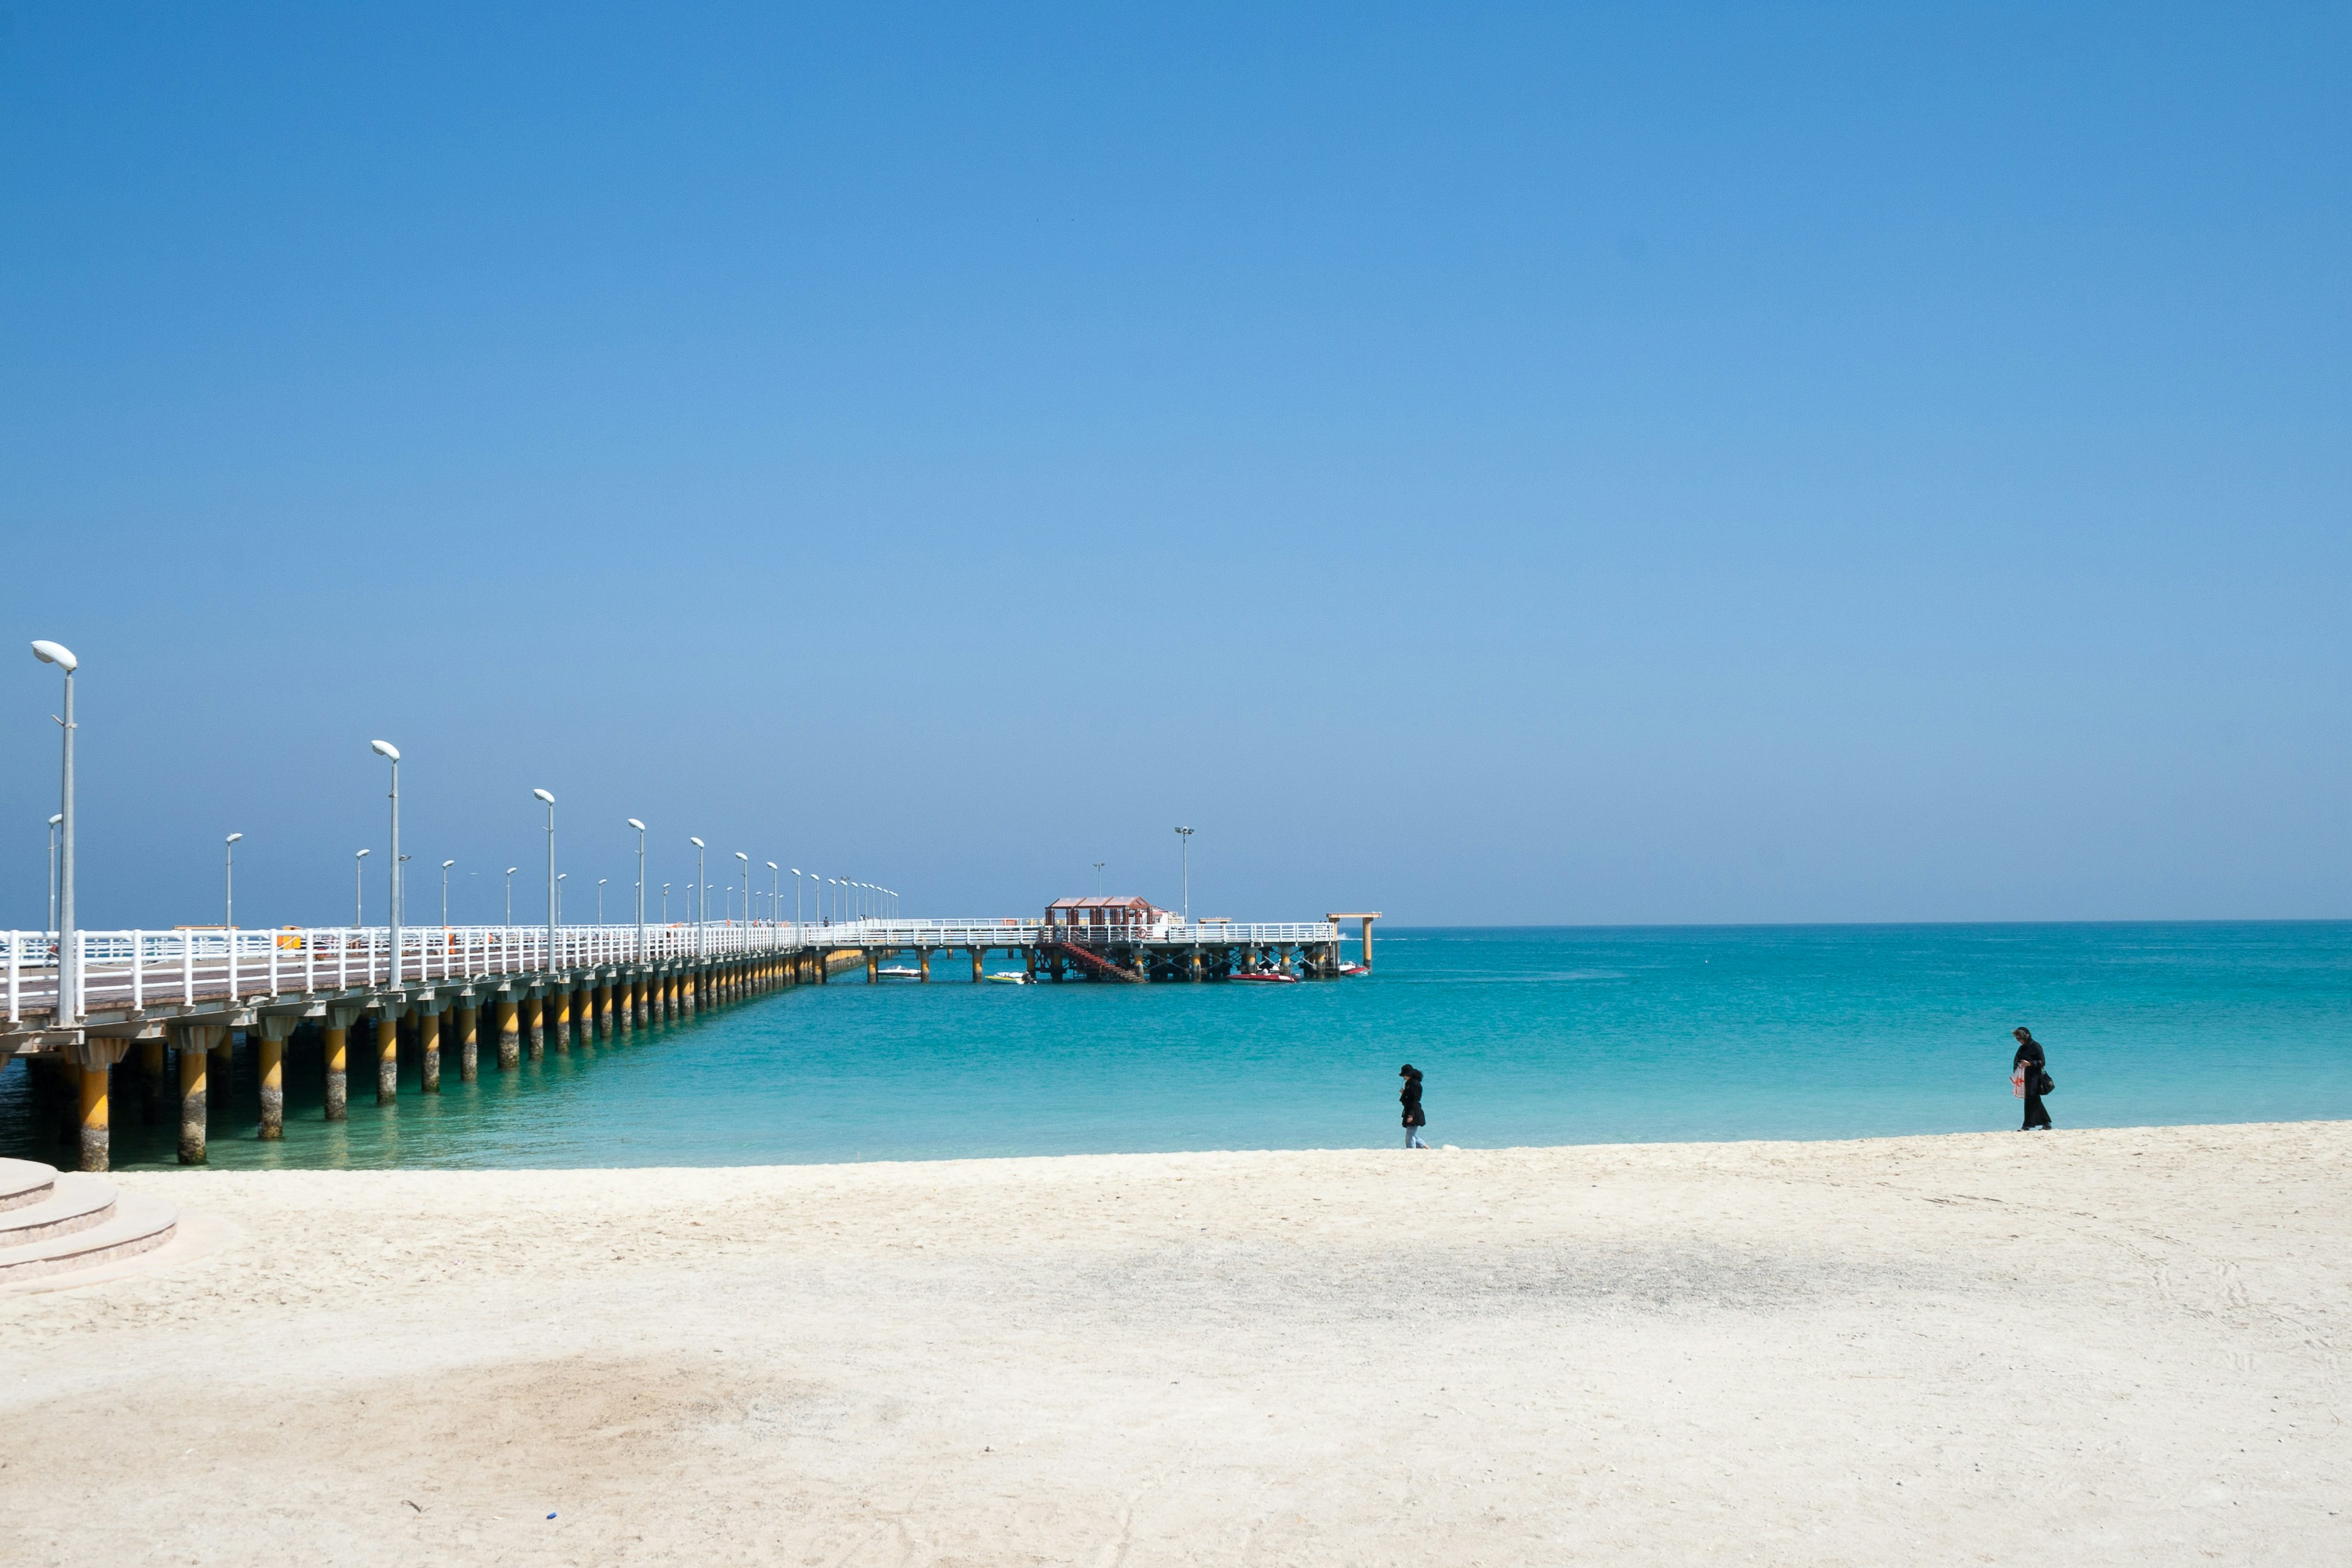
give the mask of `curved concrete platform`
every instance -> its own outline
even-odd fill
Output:
[[[0,1286],[60,1276],[116,1264],[163,1247],[173,1237],[178,1220],[177,1209],[162,1200],[135,1194],[125,1195],[97,1176],[78,1173],[60,1175],[50,1168],[29,1162],[5,1162],[11,1169],[0,1170],[0,1194],[15,1194],[20,1201],[0,1210]]]

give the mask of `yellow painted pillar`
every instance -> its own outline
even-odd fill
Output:
[[[377,1066],[377,1097],[379,1104],[391,1104],[396,1100],[398,1079],[398,1016],[396,1013],[380,1012],[375,1024]]]
[[[551,998],[553,1013],[553,1043],[558,1050],[569,1050],[572,1001],[571,988],[568,983],[560,981]]]
[[[79,1067],[79,1169],[84,1172],[104,1172],[109,1169],[110,1150],[110,1068],[102,1065]]]
[[[601,978],[594,988],[593,1000],[596,1016],[596,1033],[601,1037],[609,1038],[617,1033],[613,1007],[613,985],[610,978]]]
[[[478,1009],[473,1005],[462,1005],[457,1010],[457,1024],[459,1046],[461,1083],[476,1082],[478,1075]]]
[[[982,982],[983,977],[983,950],[975,946],[971,951],[971,980],[976,984]]]
[[[536,1061],[543,1058],[545,1040],[545,1017],[548,1008],[546,1001],[540,996],[527,996],[520,1004],[530,1059]]]
[[[179,1163],[186,1164],[205,1163],[206,1155],[207,1068],[209,1041],[205,1038],[205,1026],[183,1029],[177,1053],[181,1109],[181,1120],[178,1152]]]
[[[322,1054],[325,1075],[325,1096],[324,1121],[338,1121],[347,1119],[347,1026],[338,1024],[331,1016],[322,1029]]]
[[[427,1010],[420,1013],[417,1024],[422,1059],[422,1088],[424,1092],[438,1093],[441,1088],[440,1056],[440,1004],[436,1002]]]
[[[614,1019],[616,1034],[626,1035],[633,1033],[635,1024],[634,996],[636,985],[633,979],[624,977],[616,981],[613,986]]]
[[[681,976],[681,1011],[687,1018],[692,1018],[697,1007],[697,974],[689,969]]]
[[[517,1001],[509,994],[502,994],[494,1005],[498,1032],[498,1065],[500,1070],[510,1070],[518,1067],[520,1057],[520,1041]]]
[[[878,983],[878,956],[871,950],[867,950],[864,956],[867,980],[869,984]]]
[[[258,1136],[261,1141],[279,1141],[282,1137],[284,1103],[282,1067],[285,1037],[269,1038],[271,1031],[265,1026],[264,1037],[257,1046],[259,1083],[260,1120]]]

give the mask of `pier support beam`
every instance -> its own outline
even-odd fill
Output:
[[[571,985],[568,981],[559,980],[550,996],[552,1044],[558,1051],[568,1051],[571,1042],[572,1013],[573,1002]]]
[[[179,1163],[185,1164],[203,1163],[206,1159],[208,1061],[216,1040],[226,1034],[226,1026],[211,1025],[179,1026],[176,1042],[180,1097]]]
[[[600,978],[594,987],[593,994],[597,1038],[611,1039],[617,1032],[614,1013],[613,984],[609,978]]]
[[[632,979],[623,978],[614,982],[614,1016],[616,1034],[622,1036],[633,1034],[635,1025],[634,994],[636,984]]]
[[[494,1004],[494,1015],[498,1035],[497,1048],[497,1064],[500,1071],[514,1070],[519,1064],[520,1046],[517,1002],[511,994],[501,993]]]
[[[260,1038],[257,1045],[260,1115],[258,1137],[261,1141],[278,1141],[283,1137],[284,1104],[283,1062],[286,1041],[303,1020],[296,1016],[271,1015],[259,1019]]]
[[[79,1071],[78,1120],[79,1170],[100,1173],[110,1169],[110,1071],[128,1051],[131,1041],[117,1038],[86,1037],[70,1047],[69,1056]]]
[[[530,995],[520,1002],[530,1059],[537,1061],[543,1059],[545,1040],[544,1015],[546,1008],[544,999],[538,995]]]
[[[374,1025],[376,1054],[376,1085],[378,1104],[384,1105],[395,1103],[397,1094],[398,1068],[398,1034],[399,1008],[397,1005],[388,1005],[378,1012]]]
[[[476,1083],[478,1076],[478,1009],[468,1002],[460,1002],[455,1012],[460,1058],[460,1083]]]
[[[864,954],[867,983],[872,984],[878,984],[878,956],[870,949]]]
[[[361,1015],[356,1008],[329,1007],[322,1027],[322,1061],[325,1079],[324,1121],[339,1122],[347,1119],[347,1047],[349,1028]]]
[[[437,1000],[418,1005],[417,1028],[421,1058],[421,1080],[423,1092],[439,1093],[441,1086],[441,1016],[445,1004]]]

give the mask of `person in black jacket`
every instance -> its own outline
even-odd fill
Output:
[[[1426,1124],[1422,1100],[1423,1073],[1409,1063],[1402,1067],[1400,1076],[1405,1080],[1401,1094],[1405,1145],[1408,1149],[1425,1149],[1426,1145],[1421,1139],[1419,1130]]]
[[[2046,1074],[2046,1058],[2044,1049],[2027,1028],[2020,1026],[2012,1032],[2018,1045],[2012,1062],[2013,1076],[2021,1072],[2021,1086],[2024,1100],[2022,1131],[2047,1130],[2053,1125],[2042,1096]]]

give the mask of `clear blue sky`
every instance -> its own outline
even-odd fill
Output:
[[[2045,919],[2352,915],[2352,518],[2351,17],[2342,6],[874,7],[15,5],[0,30],[0,619],[16,641],[0,700],[0,921],[39,922],[57,685],[23,643],[54,637],[81,655],[83,922],[102,926],[217,920],[221,836],[238,829],[243,922],[348,920],[352,849],[375,844],[370,910],[382,912],[383,735],[404,747],[404,837],[419,868],[458,858],[457,918],[492,914],[497,870],[540,855],[534,784],[562,797],[568,887],[630,880],[626,814],[656,825],[656,880],[687,881],[684,838],[896,884],[927,912],[1011,912],[1091,885],[1176,899],[1175,823],[1195,825],[1195,912],[1274,919],[1360,905],[1415,922]]]

